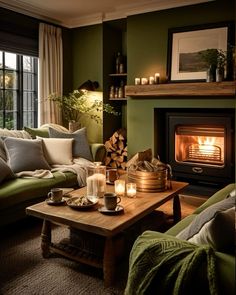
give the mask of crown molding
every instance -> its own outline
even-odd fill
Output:
[[[44,9],[39,8],[21,1],[13,0],[0,0],[1,7],[36,18],[59,25],[69,28],[73,28],[97,24],[107,21],[112,20],[124,18],[133,15],[173,8],[215,1],[216,0],[167,0],[158,0],[160,1],[152,0],[144,0],[140,3],[131,3],[124,5],[117,5],[112,12],[100,12],[93,14],[84,15],[77,18],[65,18],[57,15]]]

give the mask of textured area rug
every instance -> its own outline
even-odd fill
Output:
[[[46,259],[42,258],[40,245],[41,241],[40,237],[41,231],[41,221],[29,218],[0,232],[1,237],[0,244],[0,295],[12,295],[16,294],[31,295],[59,294],[73,295],[77,294],[81,295],[86,294],[108,295],[123,294],[126,283],[127,275],[127,260],[122,262],[117,272],[117,278],[113,286],[108,288],[104,287],[102,271],[79,263],[74,262],[62,257],[57,256]],[[64,228],[55,226],[53,230],[52,241],[59,240],[68,234],[68,230]]]

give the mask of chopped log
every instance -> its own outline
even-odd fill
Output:
[[[124,129],[120,129],[116,131],[115,131],[113,135],[110,138],[110,139],[105,142],[105,147],[107,151],[107,156],[105,162],[106,166],[117,168],[126,169],[127,155],[127,149],[126,130]]]

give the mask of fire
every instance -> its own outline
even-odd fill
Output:
[[[214,154],[215,152],[215,145],[214,147],[215,142],[215,138],[213,137],[198,137],[199,151],[200,152],[206,153],[207,152],[209,154]]]

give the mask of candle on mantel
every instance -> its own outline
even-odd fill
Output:
[[[139,78],[135,78],[135,85],[140,85],[141,83],[141,79]]]
[[[118,179],[118,181],[117,179],[114,183],[115,187],[115,193],[119,196],[121,196],[125,194],[125,180]]]
[[[150,76],[149,79],[149,84],[155,84],[155,80],[153,76]]]
[[[126,191],[127,197],[129,197],[134,198],[136,195],[136,183],[127,183],[126,186]]]
[[[160,82],[160,73],[155,73],[155,84],[159,84]]]
[[[141,78],[141,84],[143,85],[147,85],[148,83],[148,79],[146,78]]]

